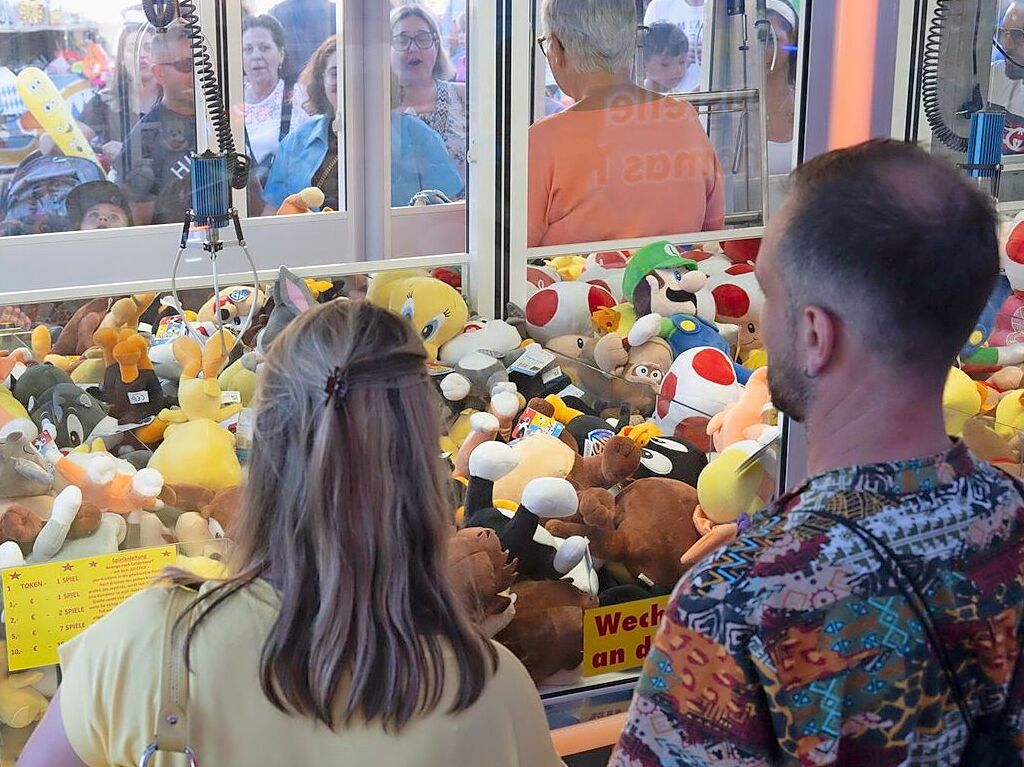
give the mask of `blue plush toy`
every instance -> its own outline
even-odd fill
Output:
[[[628,341],[633,346],[637,346],[658,335],[667,341],[672,349],[673,357],[677,358],[686,351],[698,347],[712,347],[731,357],[728,344],[713,324],[693,314],[679,313],[666,318],[652,313],[640,319],[630,332]],[[735,371],[739,384],[746,385],[752,371],[733,361]]]

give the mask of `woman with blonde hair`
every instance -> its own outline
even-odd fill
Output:
[[[440,135],[462,180],[466,181],[468,141],[468,112],[466,84],[449,81],[456,72],[442,43],[438,23],[428,9],[419,5],[402,5],[391,13],[391,66],[402,88],[401,111],[418,117]]]
[[[367,303],[341,300],[315,307],[298,317],[269,348],[258,392],[252,460],[229,580],[203,583],[179,622],[169,606],[174,588],[157,586],[137,594],[62,648],[63,685],[19,763],[24,767],[135,764],[164,720],[158,716],[163,643],[168,626],[189,630],[180,662],[189,659],[188,743],[198,762],[211,765],[354,764],[528,766],[559,765],[535,689],[521,663],[470,625],[455,597],[445,564],[452,513],[444,469],[436,448],[441,433],[436,394],[428,375],[424,347],[411,325],[398,316]],[[192,577],[177,573],[178,584],[195,585]]]

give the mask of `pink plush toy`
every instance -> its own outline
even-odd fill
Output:
[[[752,374],[738,401],[725,407],[722,411],[712,417],[707,426],[707,433],[711,438],[715,451],[720,453],[738,442],[745,440],[757,440],[766,429],[770,428],[764,421],[765,409],[771,404],[767,376],[767,368],[760,368]]]

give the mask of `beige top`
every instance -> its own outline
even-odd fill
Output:
[[[537,692],[522,664],[506,649],[498,645],[499,667],[474,705],[454,716],[446,713],[456,688],[454,657],[447,667],[449,681],[441,707],[410,724],[397,736],[386,734],[380,724],[362,724],[333,731],[312,720],[284,714],[273,707],[263,695],[259,681],[260,650],[279,609],[278,594],[266,583],[258,582],[224,602],[202,625],[193,642],[190,699],[190,742],[202,764],[223,767],[234,765],[359,765],[531,767],[559,766]],[[78,637],[60,648],[64,676],[61,688],[61,713],[70,744],[86,764],[97,767],[135,766],[153,735],[159,697],[159,669],[168,596],[165,589],[153,588],[137,594]]]

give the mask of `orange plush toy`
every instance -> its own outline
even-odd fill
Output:
[[[161,386],[148,355],[149,345],[138,332],[127,328],[117,331],[112,328],[100,328],[94,336],[94,341],[102,350],[105,369],[101,399],[110,405],[110,415],[122,423],[138,424],[156,416],[164,407],[164,398]]]
[[[152,304],[156,300],[157,294],[152,292],[139,294],[116,300],[100,324],[99,328],[113,328],[117,330],[125,329],[138,330],[138,326],[141,316]]]
[[[714,415],[708,423],[706,432],[711,438],[715,451],[721,452],[740,441],[747,440],[756,440],[766,431],[773,427],[766,423],[765,413],[771,404],[768,382],[768,368],[760,368],[753,372],[738,401],[725,407],[722,411]]]
[[[163,502],[159,499],[163,486],[163,478],[159,472],[150,468],[137,470],[129,463],[106,452],[74,453],[58,457],[54,465],[58,474],[66,483],[82,489],[83,504],[93,505],[102,511],[127,516],[144,510],[155,511],[163,508]],[[48,453],[47,458],[52,460],[52,454]]]

